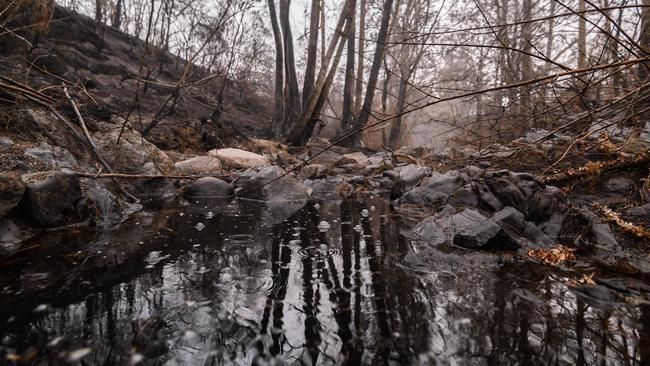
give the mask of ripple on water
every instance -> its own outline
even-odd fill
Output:
[[[335,256],[339,256],[341,254],[341,250],[338,248],[332,248],[324,247],[326,248],[320,247],[307,247],[298,249],[297,252],[299,255],[303,257],[316,259],[323,258],[327,258]]]
[[[239,292],[246,294],[268,293],[272,291],[275,285],[275,281],[274,278],[269,278],[268,276],[258,275],[253,275],[240,278],[236,279],[235,286]]]
[[[228,236],[223,241],[229,244],[244,244],[251,243],[255,241],[255,236],[250,234],[236,234]]]

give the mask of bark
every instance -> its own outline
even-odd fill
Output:
[[[359,10],[359,36],[358,55],[357,74],[355,90],[355,115],[359,115],[362,105],[363,78],[364,74],[365,41],[365,30],[366,4],[366,0],[361,0]]]
[[[355,83],[355,12],[356,4],[355,0],[351,0],[352,11],[348,15],[348,23],[346,35],[347,37],[347,56],[342,109],[342,125],[343,129],[348,129],[353,118],[353,102]]]
[[[115,11],[112,23],[112,26],[117,29],[120,29],[121,25],[122,17],[121,19],[122,13],[123,0],[117,0],[115,8]]]
[[[280,0],[280,26],[282,31],[284,51],[285,91],[286,97],[285,102],[284,125],[284,129],[293,124],[300,114],[302,107],[301,108],[300,94],[297,81],[293,44],[293,40],[289,18],[290,0]]]
[[[320,8],[320,0],[312,0],[311,5],[309,35],[307,55],[307,61],[305,71],[305,77],[303,87],[302,103],[303,107],[307,104],[309,96],[312,94],[314,86],[316,66],[318,42],[318,32]]]
[[[95,0],[95,20],[97,23],[101,23],[103,19],[103,9],[101,0]]]
[[[284,129],[284,95],[283,91],[284,83],[284,60],[283,53],[284,55],[281,33],[278,23],[277,18],[274,1],[272,0],[268,0],[269,9],[274,40],[276,51],[275,70],[274,107],[272,128],[274,136],[281,136]]]
[[[388,29],[392,10],[393,0],[385,0],[382,12],[381,24],[378,35],[375,52],[374,51],[373,61],[369,76],[363,105],[359,115],[356,120],[355,126],[353,127],[353,131],[359,131],[367,122],[370,116],[370,112],[372,107],[379,72],[385,49],[385,45],[388,34]],[[347,140],[347,145],[353,146],[359,144],[361,134],[357,133]]]
[[[586,36],[586,20],[583,14],[579,17],[578,32],[577,42],[578,50],[578,68],[582,69],[586,67],[587,63]],[[578,12],[585,12],[585,0],[578,0]]]
[[[296,122],[292,127],[286,142],[293,145],[300,145],[312,124],[311,128],[313,131],[313,124],[318,116],[315,112],[318,101],[324,89],[327,77],[329,76],[330,64],[335,51],[341,40],[348,13],[351,11],[350,6],[351,0],[347,0],[337,22],[334,32],[330,40],[327,51],[320,68],[314,88],[314,92],[309,97],[308,103],[303,109],[302,113]],[[336,67],[337,61],[333,67]]]

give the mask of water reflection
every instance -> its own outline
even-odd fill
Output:
[[[548,269],[491,254],[463,252],[453,248],[431,248],[424,243],[411,243],[401,236],[387,201],[378,198],[310,203],[298,211],[273,208],[271,214],[262,204],[242,201],[201,203],[189,209],[166,209],[154,214],[142,213],[113,233],[92,233],[82,230],[44,235],[27,246],[32,248],[1,261],[3,274],[0,280],[0,356],[4,363],[45,364],[77,363],[107,365],[142,364],[146,365],[299,364],[420,364],[633,365],[648,362],[650,355],[650,307],[627,304],[604,287],[593,285],[576,291],[566,284],[572,273],[551,273]],[[318,230],[322,220],[330,224],[329,230]]]

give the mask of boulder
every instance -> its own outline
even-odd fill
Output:
[[[215,198],[221,198],[233,196],[233,187],[228,183],[220,179],[212,177],[204,177],[198,179],[191,184],[185,195],[191,198],[206,198],[210,197]]]
[[[631,217],[646,220],[650,220],[650,203],[644,205],[630,208],[625,211],[624,214],[627,217]]]
[[[494,214],[493,219],[498,222],[503,224],[521,234],[523,233],[526,227],[526,223],[525,218],[523,213],[512,207],[508,206]]]
[[[5,149],[10,149],[14,144],[13,140],[12,140],[9,138],[4,136],[0,136],[0,147],[4,148]]]
[[[124,215],[120,202],[116,195],[108,190],[99,181],[91,179],[81,179],[80,184],[83,198],[89,210],[89,215],[96,226],[104,228],[112,227],[123,221]]]
[[[517,243],[505,234],[501,227],[494,221],[484,216],[476,210],[466,209],[461,212],[452,216],[449,220],[449,224],[454,233],[453,242],[454,244],[462,247],[476,249],[476,248],[495,249],[514,249],[518,247]]]
[[[36,223],[41,226],[50,227],[73,223],[75,219],[79,219],[77,204],[81,198],[81,190],[78,177],[74,174],[61,171],[49,171],[23,175],[22,179],[25,185],[25,192],[20,204],[26,214]]]
[[[38,146],[26,148],[23,153],[28,156],[42,162],[47,169],[63,169],[65,168],[73,170],[78,169],[79,165],[75,157],[66,149],[56,146],[52,146],[46,143],[42,142]]]
[[[538,190],[528,199],[524,210],[519,210],[525,213],[528,221],[541,222],[549,220],[555,214],[560,214],[567,210],[567,199],[565,193],[560,189],[553,186],[547,186],[543,189]]]
[[[431,245],[438,245],[443,243],[447,241],[447,234],[443,226],[439,224],[435,217],[427,217],[420,222],[414,229],[413,227],[412,233],[415,234],[415,238],[426,242]]]
[[[343,157],[344,158],[351,160],[353,160],[357,163],[362,164],[367,164],[369,161],[369,159],[364,153],[360,152],[353,152],[355,153],[344,154]]]
[[[20,176],[8,173],[0,174],[0,218],[1,218],[8,214],[13,208],[17,206],[24,194],[25,188]]]
[[[399,174],[406,188],[410,188],[416,185],[423,179],[431,173],[431,169],[425,166],[414,164],[410,164],[408,165],[395,168],[395,169]]]
[[[113,169],[120,172],[132,174],[173,174],[176,170],[173,160],[164,152],[143,138],[138,132],[127,126],[122,133],[119,144],[116,144],[121,130],[121,125],[117,125],[100,122],[97,125],[98,130],[92,134],[100,154],[111,163]]]
[[[199,156],[175,163],[175,167],[184,174],[189,175],[201,175],[216,174],[222,172],[222,166],[221,161],[217,158],[213,156]]]
[[[322,151],[322,148],[317,150],[313,150],[310,154],[311,160],[309,160],[309,163],[314,164],[320,164],[325,166],[330,169],[340,165],[352,164],[356,164],[358,162],[356,160],[345,158],[340,154],[334,152],[330,150]],[[319,152],[321,153],[316,156]]]
[[[300,172],[300,177],[303,179],[315,179],[322,178],[326,175],[327,169],[326,165],[318,164],[310,164],[303,167]]]
[[[285,171],[275,165],[261,169],[258,173],[250,170],[241,175],[238,184],[242,197],[246,198],[259,199],[267,201],[300,201],[310,199],[310,189],[306,187],[303,183],[299,182],[293,174],[284,175]]]
[[[634,188],[634,181],[631,179],[623,177],[615,177],[607,180],[604,184],[604,189],[609,192],[623,194],[627,193]]]
[[[467,177],[458,171],[453,170],[442,174],[434,171],[431,176],[423,181],[420,186],[410,190],[415,194],[421,196],[426,202],[433,203],[444,203],[452,193],[467,183]]]
[[[208,155],[218,158],[225,166],[240,169],[256,168],[268,166],[270,164],[268,158],[262,155],[239,149],[233,148],[226,148],[222,149],[216,149],[208,151]]]

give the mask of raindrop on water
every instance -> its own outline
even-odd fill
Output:
[[[361,225],[358,224],[352,229],[357,232],[361,232],[363,229]]]
[[[205,228],[205,225],[202,223],[200,222],[196,224],[195,227],[196,230],[201,231]]]
[[[205,216],[208,219],[212,219],[214,217],[214,213],[210,211],[206,213]]]
[[[364,217],[368,217],[369,213],[370,212],[366,209],[364,209],[361,211],[361,215]]]
[[[327,232],[330,228],[330,224],[326,221],[322,221],[318,224],[318,228],[320,232]]]

